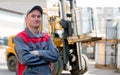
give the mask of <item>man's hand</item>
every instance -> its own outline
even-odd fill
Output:
[[[40,52],[39,54],[38,50],[34,50],[29,52],[37,56],[40,56]]]

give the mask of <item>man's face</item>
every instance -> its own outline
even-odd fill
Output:
[[[40,22],[42,21],[42,17],[41,13],[37,10],[33,10],[29,15],[28,13],[28,17],[27,15],[25,19],[28,27],[39,28]]]

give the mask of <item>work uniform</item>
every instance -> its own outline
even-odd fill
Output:
[[[18,59],[17,74],[18,75],[51,75],[51,62],[53,62],[57,61],[60,55],[59,56],[59,52],[55,45],[53,43],[51,37],[47,34],[39,32],[38,35],[39,36],[34,36],[31,31],[27,28],[26,29],[18,34],[17,35],[14,40],[15,44],[15,51]],[[33,55],[35,54],[33,54],[29,52],[34,50],[38,50],[40,54],[39,56]]]

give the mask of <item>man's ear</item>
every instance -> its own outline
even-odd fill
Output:
[[[25,21],[27,21],[27,15],[25,18]]]
[[[26,25],[27,25],[27,15],[24,20]]]

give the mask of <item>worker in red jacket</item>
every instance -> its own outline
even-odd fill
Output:
[[[60,55],[59,56],[59,52],[58,50],[54,44],[51,38],[48,34],[40,32],[39,31],[39,27],[42,20],[42,15],[43,11],[41,7],[39,6],[35,6],[30,10],[29,10],[25,18],[26,23],[26,27],[25,30],[17,34],[17,35],[14,40],[15,44],[15,50],[18,60],[17,71],[17,75],[51,75],[51,62],[56,62],[58,59]]]

